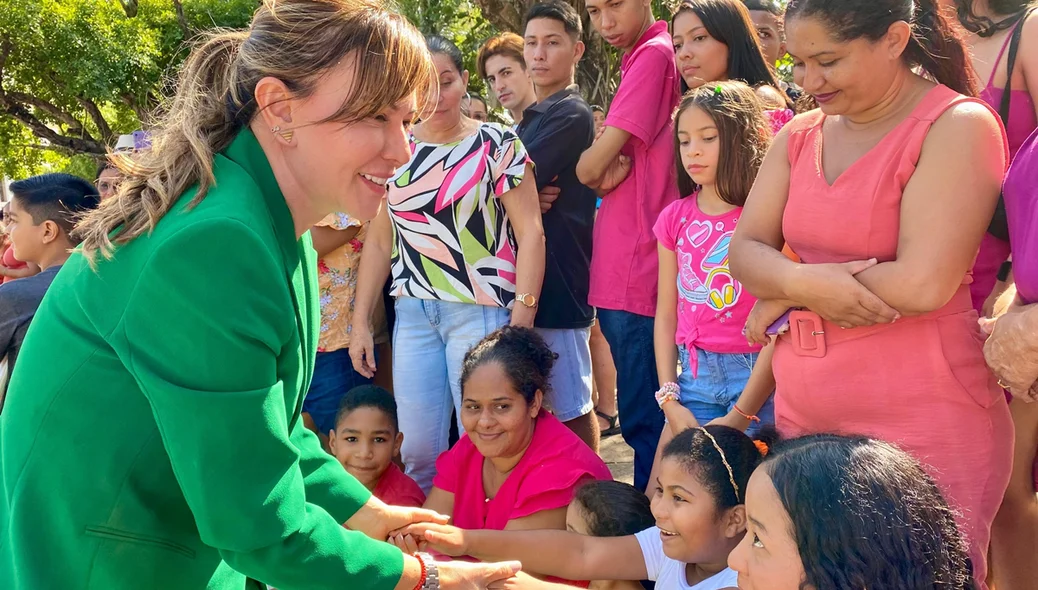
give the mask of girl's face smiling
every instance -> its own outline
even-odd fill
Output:
[[[750,477],[746,494],[747,534],[729,557],[729,566],[738,573],[739,588],[743,590],[812,590],[801,585],[806,577],[796,541],[793,536],[794,526],[784,507],[769,475],[759,467]]]
[[[689,564],[704,566],[719,564],[723,568],[730,550],[745,531],[744,511],[741,506],[726,510],[719,511],[714,495],[696,477],[689,473],[685,465],[675,457],[669,457],[662,460],[652,503],[652,513],[660,530],[664,553],[669,558]]]

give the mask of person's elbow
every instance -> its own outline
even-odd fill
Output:
[[[579,181],[584,185],[594,190],[598,188],[604,171],[599,169],[586,151],[578,161],[576,168],[576,174]]]
[[[913,277],[903,279],[901,292],[902,296],[896,301],[888,301],[887,303],[897,310],[901,315],[906,317],[922,315],[936,311],[947,305],[961,286],[961,280],[955,280],[927,273],[923,273]]]
[[[546,238],[544,233],[543,226],[539,223],[531,223],[520,232],[517,232],[516,239],[519,249],[536,248],[542,250],[546,248]]]

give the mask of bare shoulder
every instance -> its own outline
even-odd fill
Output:
[[[960,101],[949,108],[936,119],[927,136],[926,143],[945,151],[958,151],[965,142],[978,142],[986,148],[994,148],[1004,143],[1002,128],[995,114],[986,105],[974,100]]]

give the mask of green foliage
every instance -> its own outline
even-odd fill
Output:
[[[112,0],[0,0],[0,48],[8,57],[2,64],[0,111],[0,170],[11,177],[53,169],[85,169],[82,158],[70,162],[68,157],[77,154],[99,155],[118,135],[142,127],[142,120],[158,103],[162,84],[186,55],[184,39],[212,26],[246,27],[259,0],[182,0],[184,20],[178,18],[175,0],[138,0],[136,16],[128,18],[120,3]]]
[[[472,0],[398,0],[397,4],[400,11],[425,35],[440,35],[455,43],[462,52],[465,68],[470,72],[469,91],[487,97],[487,90],[485,84],[476,74],[476,57],[479,48],[484,41],[498,32],[492,24],[486,19],[478,6]]]

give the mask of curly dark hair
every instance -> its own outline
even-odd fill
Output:
[[[973,590],[972,571],[965,543],[956,526],[955,517],[935,483],[917,461],[891,444],[863,437],[847,437],[818,433],[778,444],[762,464],[793,523],[794,535],[806,574],[803,586],[819,590],[859,590],[880,588],[894,590]]]
[[[609,480],[597,480],[586,483],[577,489],[574,499],[582,511],[588,524],[589,534],[596,537],[615,537],[632,535],[655,526],[655,519],[651,511],[650,500],[643,492],[626,483]]]
[[[479,367],[492,362],[499,363],[511,382],[514,389],[522,394],[527,403],[532,403],[538,390],[546,395],[550,390],[549,377],[558,355],[551,351],[542,337],[532,329],[522,327],[506,326],[487,336],[465,354],[460,382],[462,390],[471,375]]]
[[[687,472],[697,479],[713,497],[719,511],[728,509],[744,503],[747,484],[752,473],[762,461],[761,452],[750,437],[741,431],[726,426],[715,425],[702,428],[690,428],[677,435],[663,448],[662,459],[673,458],[681,462]]]

